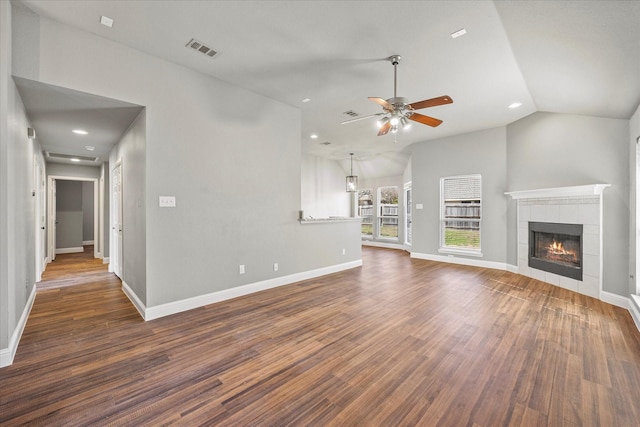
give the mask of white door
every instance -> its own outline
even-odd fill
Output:
[[[54,178],[51,182],[51,195],[50,218],[50,234],[49,232],[50,240],[50,256],[51,261],[54,261],[56,257],[56,244],[57,222],[57,203],[56,199],[57,195],[56,190],[57,182]]]
[[[112,263],[112,269],[115,274],[122,279],[122,257],[123,253],[122,234],[122,168],[121,164],[117,164],[112,171],[112,219],[111,223],[112,227],[112,242],[111,249],[113,253],[109,261]]]
[[[45,241],[45,220],[44,197],[43,193],[44,189],[44,177],[42,169],[36,158],[34,158],[34,184],[33,189],[35,220],[35,264],[36,282],[40,282],[44,267],[45,249],[44,245]]]

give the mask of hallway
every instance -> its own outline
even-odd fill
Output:
[[[108,264],[103,264],[102,259],[94,258],[94,245],[84,245],[84,252],[80,253],[60,254],[56,256],[56,260],[48,264],[42,277],[42,281],[36,284],[38,293],[44,290],[91,283],[98,281],[120,280],[113,274],[108,272]]]

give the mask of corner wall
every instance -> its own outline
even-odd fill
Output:
[[[146,262],[135,268],[146,268],[146,290],[136,289],[135,293],[141,298],[146,295],[146,307],[153,307],[266,280],[358,261],[361,257],[357,223],[352,223],[354,232],[344,232],[339,225],[331,233],[328,227],[302,226],[297,220],[301,204],[301,113],[298,109],[86,32],[41,17],[21,20],[18,25],[32,26],[40,41],[23,52],[36,58],[39,81],[107,97],[123,100],[146,107],[146,143],[144,151],[144,197],[135,199],[132,209],[145,212],[143,220],[131,225],[146,233]],[[176,196],[176,208],[159,208],[157,198],[161,196]],[[24,66],[16,75],[33,78],[30,67]],[[239,275],[239,264],[246,265],[246,274]],[[273,263],[279,263],[279,270],[274,272]]]
[[[34,197],[31,193],[35,190],[34,173],[34,161],[45,167],[39,143],[35,140],[28,140],[27,129],[30,125],[22,101],[11,76],[12,70],[12,4],[7,1],[0,1],[0,95],[0,167],[0,249],[0,367],[11,364],[29,311],[35,297],[35,220]]]
[[[603,183],[613,185],[603,192],[604,214],[603,234],[604,240],[604,262],[603,289],[608,292],[628,297],[629,245],[629,162],[628,158],[629,121],[623,120],[553,113],[535,113],[507,126],[508,155],[507,162],[508,169],[507,173],[508,191],[515,191]],[[509,203],[509,264],[516,264],[517,250],[511,251],[517,244],[516,206],[514,200]]]
[[[507,224],[506,220],[507,198],[504,194],[507,187],[506,175],[507,147],[506,129],[501,127],[414,144],[411,148],[411,166],[413,203],[412,254],[425,255],[437,259],[440,242],[440,180],[443,177],[476,174],[482,175],[482,210],[481,243],[482,258],[458,256],[448,258],[470,258],[478,261],[504,264],[507,259]],[[424,208],[420,210],[415,209],[415,204],[423,204]]]
[[[640,198],[638,180],[640,177],[640,142],[636,140],[640,135],[640,107],[638,107],[630,120],[629,148],[628,153],[629,163],[630,181],[629,204],[631,213],[629,224],[629,294],[636,294],[640,295],[640,289],[638,289],[637,266],[637,257],[640,252],[640,242],[638,230],[638,226],[640,223],[640,210],[638,204]]]

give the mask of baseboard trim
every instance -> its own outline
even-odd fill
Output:
[[[362,243],[363,246],[368,246],[384,248],[393,249],[398,249],[405,250],[406,248],[404,244],[387,242],[373,241],[367,240],[363,240]]]
[[[638,330],[640,331],[640,296],[636,295],[631,295],[631,299],[629,305],[629,310],[633,320]]]
[[[145,305],[139,298],[135,293],[123,279],[122,282],[122,289],[124,293],[132,303],[144,320],[148,320],[145,316],[146,309]]]
[[[56,254],[63,254],[76,253],[80,253],[84,252],[84,248],[82,247],[71,247],[69,248],[56,248]]]
[[[109,264],[110,262],[110,258],[108,257],[104,257],[103,260],[103,264]]]
[[[302,281],[362,266],[362,259],[345,263],[308,271],[257,282],[198,296],[146,308],[143,316],[146,321],[151,320],[186,311],[211,304],[269,289]]]
[[[36,286],[34,284],[30,295],[20,318],[13,333],[9,342],[8,348],[0,349],[0,368],[11,365],[12,364],[23,332],[26,326],[27,321],[35,300],[36,294]]]
[[[89,240],[87,241],[83,241],[83,245],[94,245],[94,240]]]
[[[600,300],[609,304],[623,308],[628,310],[630,308],[631,302],[629,298],[612,293],[605,291],[600,291]]]
[[[519,270],[517,265],[506,264],[506,270],[510,272],[515,274],[519,274]]]
[[[413,258],[433,261],[456,264],[500,270],[507,270],[507,264],[497,262],[466,258],[462,258],[451,255],[447,256],[427,254],[411,252],[410,256]]]

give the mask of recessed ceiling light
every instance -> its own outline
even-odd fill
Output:
[[[88,151],[93,151],[95,150],[95,146],[86,145],[85,148]]]
[[[77,158],[71,158],[70,161],[75,162],[79,162],[81,161]]]
[[[520,107],[523,104],[519,102],[515,102],[511,104],[508,107],[508,108],[513,109]]]
[[[315,139],[319,138],[318,137],[318,135],[316,134],[312,134],[311,133],[310,138]]]
[[[465,28],[463,28],[459,30],[452,33],[451,32],[451,36],[454,40],[455,39],[462,36],[466,34],[467,32]]]
[[[311,101],[311,98],[306,98],[302,99],[303,104],[304,103],[307,103]]]
[[[87,131],[80,129],[73,129],[72,132],[79,135],[87,135],[88,133]]]
[[[101,24],[105,26],[110,28],[113,26],[114,20],[110,18],[105,16],[101,16],[100,21]]]

